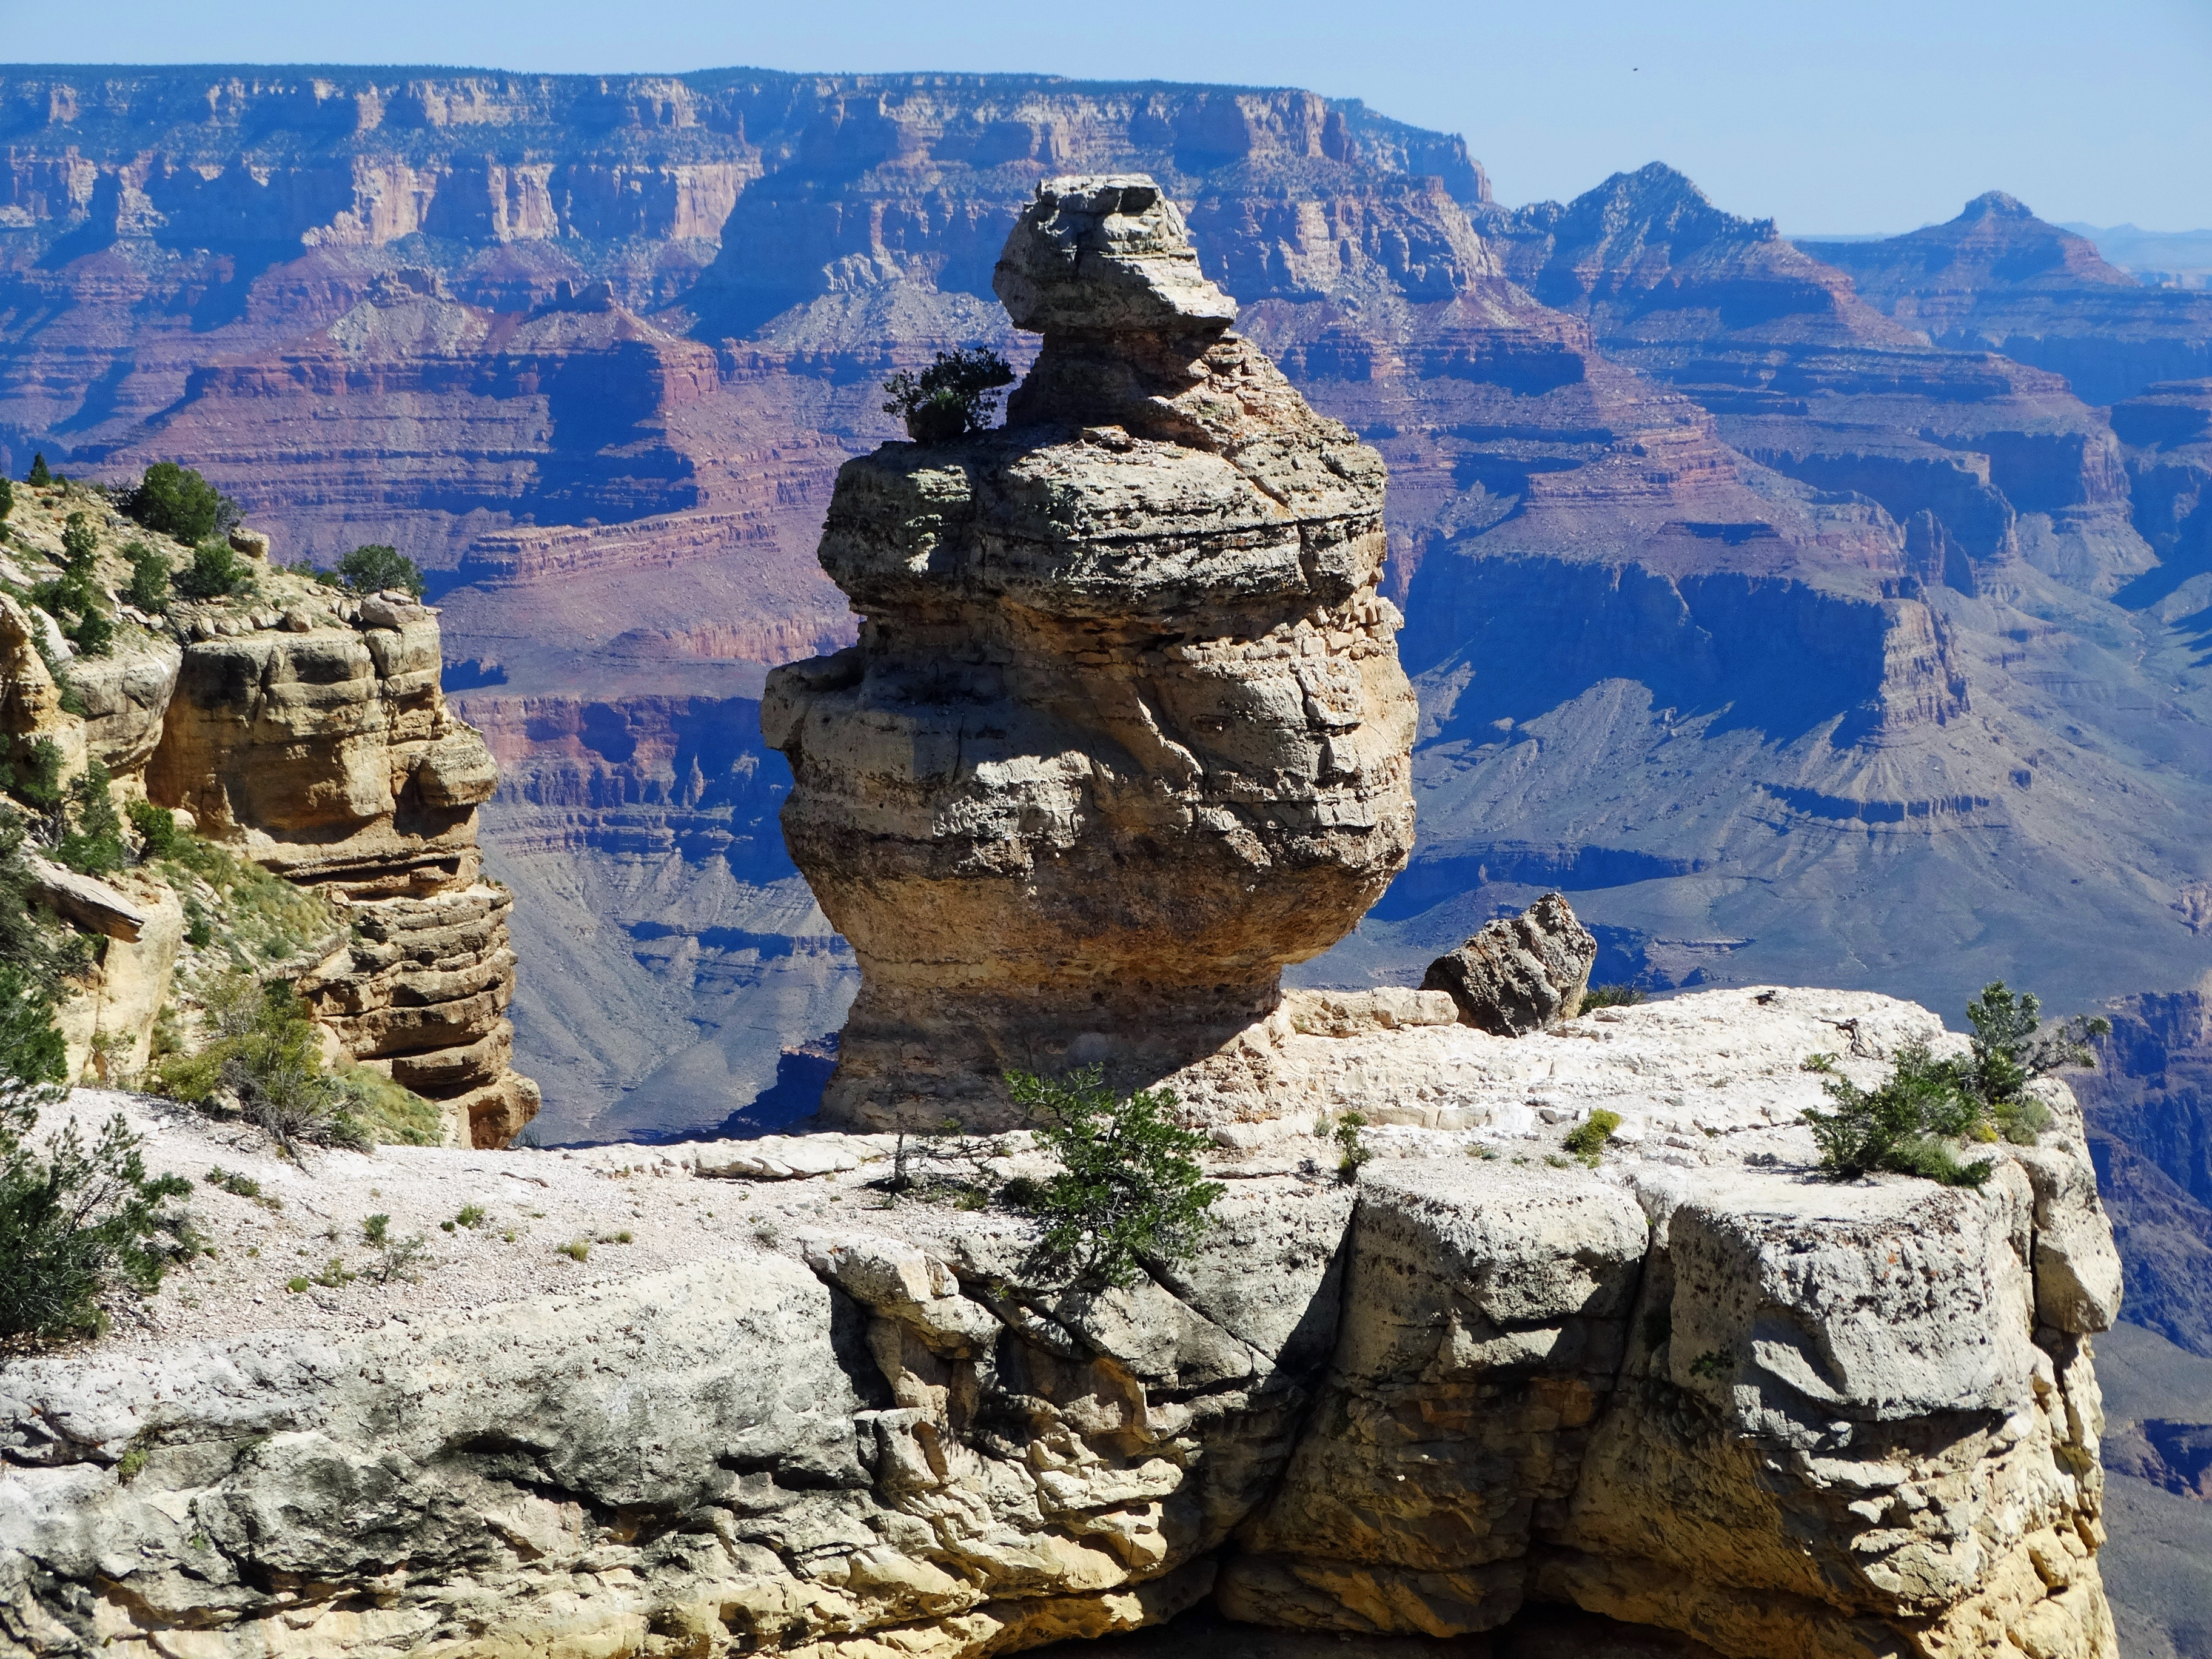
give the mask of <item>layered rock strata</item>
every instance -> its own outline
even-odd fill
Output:
[[[1382,465],[1344,427],[1314,414],[1263,355],[1229,331],[1235,304],[1203,276],[1180,215],[1150,178],[1110,175],[1048,181],[1009,238],[995,283],[1016,325],[1044,335],[1042,355],[1008,404],[1008,426],[939,447],[890,443],[841,471],[820,559],[864,619],[857,647],[775,672],[763,701],[763,732],[790,759],[796,784],[781,815],[791,854],[860,963],[863,978],[823,1106],[832,1121],[870,1125],[1010,1122],[1000,1074],[1096,1061],[1150,1081],[1214,1048],[1275,1005],[1281,970],[1341,938],[1403,866],[1413,842],[1408,763],[1415,708],[1395,651],[1398,612],[1376,592],[1384,554]]]
[[[1210,1170],[1229,1188],[1206,1249],[1112,1292],[1070,1291],[1031,1267],[1032,1224],[1012,1212],[879,1201],[894,1137],[835,1135],[723,1147],[501,1155],[410,1148],[325,1158],[313,1176],[272,1157],[240,1164],[283,1210],[204,1188],[193,1200],[222,1249],[169,1284],[132,1334],[0,1371],[0,1647],[32,1653],[392,1656],[982,1656],[1158,1623],[1195,1605],[1291,1632],[1455,1638],[1465,1659],[1582,1609],[1640,1627],[1636,1654],[1937,1659],[1966,1652],[2107,1659],[2116,1652],[2098,1571],[2102,1486],[2090,1338],[2112,1319],[2119,1277],[2070,1097],[2044,1085],[2056,1121],[2035,1146],[1978,1148],[1996,1168],[1979,1190],[1888,1176],[1839,1188],[1813,1179],[1802,1109],[1823,1097],[1800,1059],[1817,1046],[1870,1084],[1906,1041],[1960,1048],[1925,1012],[1877,996],[1717,991],[1504,1038],[1452,1023],[1291,1030],[1255,1038],[1307,1078],[1334,1077],[1334,1105],[1391,1114],[1357,1183],[1317,1171],[1309,1115],[1220,1122]],[[340,1216],[372,1207],[436,1240],[426,1280],[282,1292],[295,1248],[330,1249],[297,1198]],[[207,1126],[137,1109],[157,1168],[205,1169]],[[1620,1140],[1594,1170],[1559,1156],[1560,1135],[1598,1106],[1621,1112]],[[495,1228],[435,1231],[465,1202],[490,1206]],[[1440,1130],[1381,1095],[1418,1088]],[[1015,1139],[999,1178],[1043,1168]],[[550,1248],[615,1231],[585,1263]]]
[[[198,832],[329,900],[328,927],[302,960],[255,963],[291,976],[344,1052],[440,1104],[449,1139],[502,1146],[538,1109],[538,1087],[511,1067],[515,956],[507,941],[508,894],[482,875],[476,809],[497,787],[498,772],[479,732],[452,714],[441,695],[437,612],[398,593],[352,598],[270,564],[262,537],[239,536],[252,586],[237,599],[175,602],[158,618],[116,599],[129,568],[119,544],[143,534],[81,492],[32,496],[12,518],[21,559],[43,573],[65,514],[82,513],[96,532],[99,578],[121,623],[107,655],[57,657],[82,715],[63,707],[62,688],[28,640],[37,616],[0,594],[0,710],[13,754],[43,738],[58,744],[68,775],[94,761],[109,767],[119,798],[141,797],[184,814]],[[118,896],[145,912],[137,938],[111,938],[93,986],[61,1009],[75,1076],[98,1050],[145,1058],[185,951],[185,911],[179,896],[148,866],[114,877]]]

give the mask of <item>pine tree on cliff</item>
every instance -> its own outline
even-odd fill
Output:
[[[52,484],[52,477],[43,453],[36,452],[27,477],[27,483],[33,487],[46,487]]]

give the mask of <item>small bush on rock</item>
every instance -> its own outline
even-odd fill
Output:
[[[0,767],[0,785],[30,805],[49,813],[59,810],[66,798],[63,781],[64,755],[58,742],[49,737],[40,737],[29,745],[28,754],[9,765]]]
[[[175,591],[187,599],[202,600],[238,595],[251,586],[252,573],[225,541],[208,539],[196,546],[191,564],[169,578]]]
[[[155,616],[166,611],[169,600],[170,568],[167,559],[143,542],[133,541],[125,544],[121,552],[131,562],[132,574],[123,597],[129,604],[142,611]]]
[[[2026,1091],[2029,1082],[2065,1067],[2094,1065],[2090,1041],[2110,1034],[2110,1022],[2103,1018],[2071,1017],[2047,1032],[2041,1029],[2039,1000],[2033,994],[2014,994],[2000,981],[1985,987],[1982,998],[1968,1006],[1967,1017],[1974,1029],[1964,1082],[1982,1103],[1991,1123],[2008,1139],[2027,1145],[2051,1122],[2048,1109]]]
[[[1935,1059],[1926,1043],[1915,1043],[1900,1049],[1892,1077],[1873,1091],[1863,1090],[1840,1073],[1829,1075],[1822,1086],[1836,1106],[1832,1112],[1809,1111],[1805,1115],[1821,1153],[1821,1168],[1834,1179],[1854,1179],[1878,1170],[1918,1175],[1948,1184],[1978,1186],[1988,1178],[1991,1166],[1984,1161],[1962,1165],[1946,1143],[1966,1134],[1976,1117],[1972,1103],[1960,1087],[1958,1062]]]
[[[137,486],[124,494],[118,504],[125,514],[150,530],[190,544],[226,532],[239,522],[239,507],[195,470],[171,462],[158,462],[148,467]]]
[[[1595,1109],[1588,1119],[1568,1133],[1562,1142],[1565,1151],[1581,1159],[1587,1166],[1596,1167],[1603,1150],[1622,1122],[1620,1114],[1607,1109]]]
[[[2088,1041],[2110,1032],[2108,1020],[2075,1017],[2043,1033],[2039,1001],[2032,994],[2016,994],[1996,981],[1966,1010],[1974,1030],[1967,1058],[1936,1060],[1924,1042],[1902,1048],[1890,1078],[1871,1091],[1861,1089],[1836,1070],[1834,1055],[1808,1055],[1802,1069],[1826,1074],[1823,1085],[1836,1109],[1804,1115],[1820,1151],[1820,1168],[1833,1179],[1853,1179],[1880,1170],[1918,1176],[1948,1184],[1978,1187],[1994,1168],[1987,1160],[1962,1163],[1952,1147],[1959,1140],[2033,1142],[2051,1120],[2047,1108],[2027,1091],[2033,1080],[2065,1066],[2093,1064]]]
[[[119,1115],[111,1119],[88,1150],[74,1119],[40,1151],[27,1144],[41,1107],[60,1100],[65,1050],[51,1019],[51,1000],[14,964],[0,963],[0,1340],[52,1340],[97,1331],[106,1324],[100,1297],[125,1288],[148,1293],[158,1287],[170,1253],[161,1245],[176,1236],[181,1223],[163,1212],[167,1200],[189,1191],[189,1182],[174,1175],[148,1176],[137,1139]]]
[[[76,827],[54,847],[55,858],[80,874],[100,876],[122,869],[125,857],[120,815],[116,811],[112,795],[112,778],[105,765],[95,760],[70,784],[69,793]]]
[[[1359,1170],[1375,1158],[1374,1149],[1367,1144],[1363,1133],[1370,1121],[1364,1115],[1356,1110],[1346,1110],[1336,1121],[1331,1135],[1339,1150],[1338,1172],[1340,1179],[1349,1182],[1357,1180]]]
[[[1210,1211],[1226,1189],[1205,1179],[1195,1155],[1209,1143],[1206,1135],[1177,1127],[1171,1115],[1176,1099],[1170,1091],[1141,1091],[1122,1097],[1104,1084],[1103,1068],[1093,1066],[1054,1080],[1024,1073],[1008,1073],[1010,1092],[1036,1125],[1038,1139],[1060,1166],[1059,1172],[1027,1190],[1025,1206],[1043,1224],[1039,1253],[1047,1267],[1066,1273],[1074,1282],[1121,1286],[1134,1280],[1146,1259],[1177,1261],[1192,1255],[1210,1222]]]
[[[136,799],[128,804],[127,813],[131,823],[142,840],[145,857],[151,859],[174,857],[181,835],[171,811],[148,800]]]
[[[932,365],[917,374],[902,369],[882,383],[889,399],[882,406],[884,412],[902,418],[913,441],[923,444],[945,444],[984,427],[995,409],[996,388],[1012,383],[1013,369],[988,347],[938,353]]]
[[[348,1092],[322,1067],[319,1035],[292,985],[279,977],[258,984],[244,974],[229,974],[203,994],[213,1041],[193,1055],[168,1058],[155,1068],[151,1082],[155,1092],[212,1109],[234,1111],[252,1121],[295,1155],[301,1144],[365,1148],[373,1142],[367,1128],[349,1109]]]
[[[418,564],[388,544],[369,544],[357,547],[340,559],[335,568],[335,576],[347,588],[357,593],[367,594],[389,590],[403,591],[420,599],[425,590],[424,578]]]

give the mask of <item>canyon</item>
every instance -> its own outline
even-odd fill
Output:
[[[2142,672],[2117,617],[2189,602],[2132,512],[2132,464],[2172,476],[2159,529],[2191,524],[2188,390],[2160,381],[2127,420],[2149,447],[2062,380],[1906,333],[1662,168],[1559,209],[1498,210],[1464,156],[1345,106],[1298,94],[1108,88],[1088,135],[1205,173],[1067,176],[925,82],[864,179],[872,267],[831,259],[811,298],[746,262],[839,247],[860,217],[763,162],[748,180],[702,160],[774,131],[759,88],[656,105],[722,237],[678,296],[651,295],[635,248],[502,311],[432,258],[375,271],[316,336],[193,369],[165,406],[110,429],[69,463],[127,466],[190,432],[212,470],[288,385],[339,404],[357,374],[374,419],[467,418],[421,455],[470,474],[438,501],[404,464],[380,502],[441,573],[441,612],[386,595],[174,621],[185,689],[143,786],[278,871],[385,904],[300,981],[344,1040],[420,1030],[375,997],[401,934],[477,932],[457,1000],[496,1011],[505,889],[474,881],[473,815],[505,750],[519,897],[619,994],[636,969],[838,1043],[666,1043],[643,1128],[726,1116],[739,1138],[557,1152],[489,1149],[520,1126],[465,1097],[443,1147],[329,1153],[312,1170],[195,1113],[83,1093],[46,1110],[122,1109],[156,1169],[246,1161],[193,1202],[220,1230],[125,1330],[0,1370],[5,1638],[28,1651],[984,1654],[1166,1626],[1182,1614],[1322,1637],[1756,1658],[2116,1651],[2094,1344],[2122,1300],[2090,1126],[2056,1081],[1962,1182],[1833,1178],[1805,1116],[1922,1046],[1962,1053],[1928,1011],[1863,988],[1697,988],[1850,946],[1955,977],[1927,942],[2007,882],[2016,947],[2066,975],[2193,936],[2187,788],[2118,802],[2191,736],[2112,720],[2064,750],[1996,623],[2051,609]],[[1197,1251],[1140,1251],[1125,1276],[1056,1272],[1036,1212],[1050,1136],[915,1149],[948,1102],[972,1112],[1088,996],[1095,1030],[1048,1054],[1168,1086],[1218,1187]],[[768,525],[795,532],[835,443],[775,477],[722,445],[747,346],[964,316],[1026,371],[1004,430],[844,461],[811,574]],[[1887,908],[1835,888],[1790,936],[1644,929],[1638,903],[1734,884],[1801,911],[1863,837],[1908,875]],[[356,139],[385,126],[575,121],[575,83],[490,82],[349,101]],[[379,183],[330,218],[331,246],[453,229],[475,176],[437,143],[402,143],[413,207],[394,218],[390,134]],[[577,176],[510,155],[487,185],[481,236],[560,223]],[[301,727],[349,626],[390,726]],[[143,156],[114,173],[117,226],[190,222],[191,187]],[[2112,1450],[2129,1480],[2186,1482],[2194,1444],[2146,1408]],[[2187,1039],[2185,1015],[2148,1004],[2113,1034],[2115,1082]],[[427,1259],[286,1276],[319,1238],[386,1249],[396,1216]],[[2063,860],[2094,848],[2106,933],[2054,921]],[[326,554],[368,520],[328,477],[294,544]],[[1529,1020],[1489,1018],[1480,981],[1507,957],[1543,993]],[[1514,927],[1468,926],[1550,878],[1597,896],[1585,932],[1555,891]],[[1579,1012],[1594,965],[1685,993]],[[503,1030],[413,1074],[451,1085],[507,1066]],[[1012,240],[985,198],[915,172],[1004,167]],[[617,999],[568,1036],[617,1089],[626,1058],[596,1041]],[[990,997],[989,969],[1023,963],[1048,1018]],[[848,1132],[757,1136],[814,1095]],[[1004,926],[1009,872],[1051,896],[1026,933]],[[437,691],[438,619],[482,736]],[[1007,325],[971,299],[989,250]]]
[[[1420,699],[1414,860],[1351,939],[1293,976],[1349,986],[1405,980],[1491,915],[1564,887],[1602,941],[1599,976],[1659,988],[1755,978],[1875,986],[1948,1008],[2001,975],[2069,1006],[2186,982],[2212,963],[2204,929],[2206,515],[2192,295],[2127,288],[2065,234],[1987,199],[1940,237],[1941,293],[1906,294],[1920,243],[1796,246],[1661,167],[1620,176],[1571,204],[1503,208],[1460,142],[1309,94],[981,76],[831,77],[743,72],[608,79],[373,71],[16,71],[0,262],[0,444],[100,477],[168,457],[203,467],[270,527],[287,559],[387,540],[431,569],[456,709],[488,734],[506,780],[483,811],[486,854],[520,899],[517,1042],[551,1089],[543,1132],[556,1139],[696,1132],[775,1101],[856,988],[854,958],[799,882],[771,822],[790,777],[756,732],[767,671],[852,642],[856,620],[813,557],[836,467],[894,432],[876,384],[951,345],[991,345],[1023,370],[1036,349],[988,296],[996,250],[1040,176],[1075,167],[1146,171],[1182,206],[1206,274],[1317,411],[1347,423],[1390,467],[1382,592],[1408,618],[1400,652]],[[2169,356],[2096,374],[2038,351],[2003,308],[2094,302],[2118,311],[2068,338],[2170,340]]]

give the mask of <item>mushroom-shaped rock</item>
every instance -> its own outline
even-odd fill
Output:
[[[1409,762],[1415,707],[1395,649],[1399,614],[1376,590],[1384,554],[1382,464],[1345,428],[1312,410],[1265,356],[1226,330],[1235,307],[1204,279],[1179,215],[1148,178],[1049,180],[1010,235],[998,283],[1018,322],[1044,331],[1041,357],[1009,403],[1009,427],[938,446],[890,443],[842,468],[827,516],[819,558],[863,617],[855,647],[775,672],[763,702],[763,731],[795,773],[781,819],[790,851],[864,970],[823,1109],[830,1121],[874,1127],[1012,1124],[1003,1073],[1103,1063],[1118,1083],[1151,1082],[1212,1052],[1277,1005],[1283,966],[1316,956],[1349,930],[1403,866],[1413,842]]]

